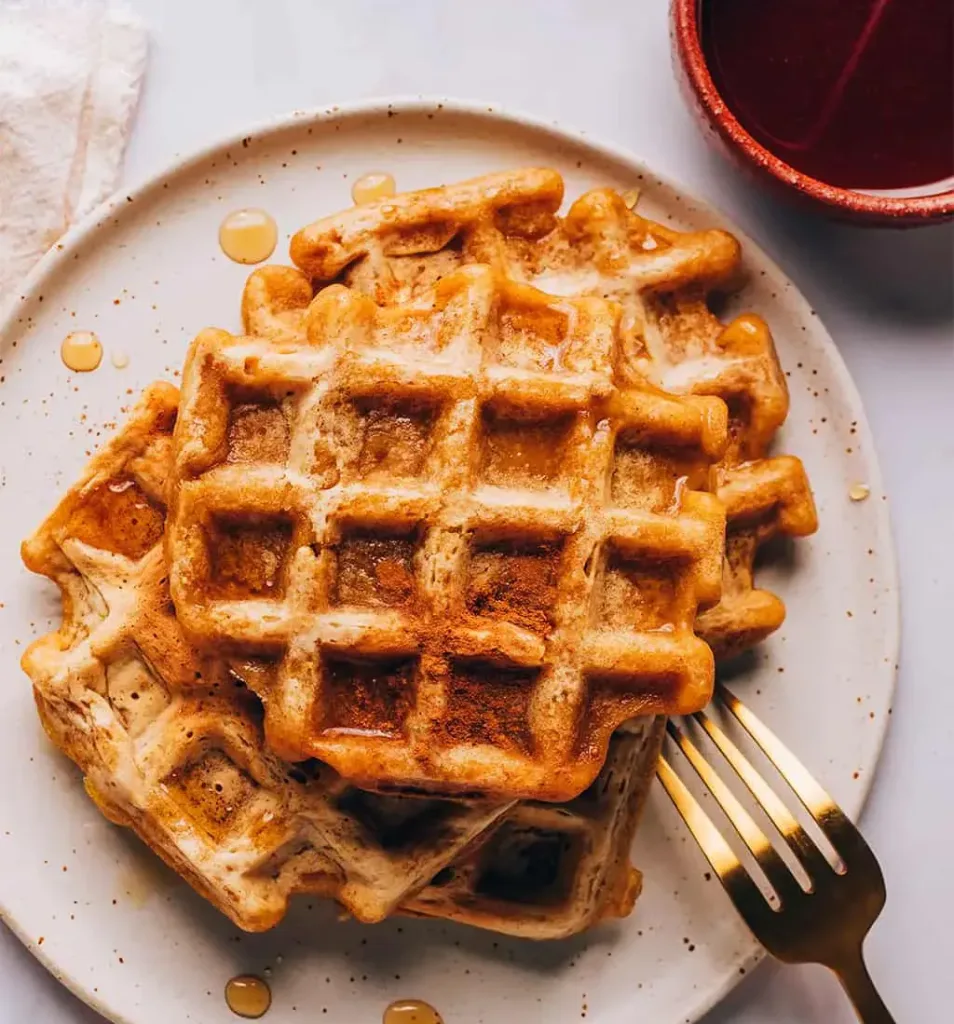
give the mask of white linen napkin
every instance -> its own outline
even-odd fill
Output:
[[[147,47],[146,30],[123,6],[110,0],[28,0],[24,4],[0,0],[0,309],[35,261],[76,221],[115,189],[145,66]]]

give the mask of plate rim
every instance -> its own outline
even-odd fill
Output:
[[[848,403],[858,411],[857,432],[868,462],[868,482],[874,492],[885,495],[883,473],[862,397],[831,334],[796,283],[760,245],[724,213],[668,172],[660,173],[653,164],[628,148],[560,120],[548,120],[498,102],[419,94],[396,94],[297,109],[257,120],[243,129],[230,131],[139,177],[126,188],[120,187],[59,237],[0,305],[0,343],[17,324],[17,313],[69,258],[114,215],[174,177],[186,174],[222,150],[241,146],[243,141],[324,123],[385,115],[389,112],[416,114],[438,110],[533,131],[587,148],[597,156],[629,167],[635,174],[649,174],[663,187],[691,201],[695,210],[718,223],[741,240],[744,251],[754,253],[765,268],[792,285],[791,300],[814,318],[826,341],[831,368]],[[893,706],[898,680],[901,637],[901,607],[897,552],[888,500],[877,502],[874,517],[885,584],[890,590],[890,621],[882,631],[884,653],[889,660],[885,696],[889,710]],[[46,950],[34,943],[0,894],[0,919],[58,983],[114,1024],[137,1024],[132,1018],[120,1015],[78,978],[63,970]],[[756,942],[753,950],[702,993],[692,1006],[685,1023],[696,1022],[725,998],[767,954]],[[857,788],[857,812],[849,817],[860,819],[879,771],[891,714],[879,716],[874,738],[872,771],[864,773]]]

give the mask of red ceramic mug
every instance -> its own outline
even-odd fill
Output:
[[[812,156],[804,146],[788,149],[804,167],[799,170],[763,144],[769,132],[746,129],[720,90],[728,92],[724,63],[711,64],[719,37],[712,37],[712,20],[704,26],[702,18],[718,13],[718,5],[737,5],[723,20],[725,34],[735,30],[735,38],[726,38],[726,45],[741,41],[750,48],[760,32],[774,27],[787,35],[764,41],[788,62],[784,51],[803,46],[801,69],[818,67],[818,51],[810,48],[828,44],[827,57],[835,45],[825,38],[812,40],[812,33],[825,32],[831,27],[791,0],[759,0],[765,6],[758,10],[737,0],[671,0],[671,33],[676,74],[704,132],[745,169],[774,188],[836,216],[856,222],[907,227],[954,218],[954,181],[950,175],[935,188],[862,190],[828,182],[812,165]],[[933,59],[929,88],[934,90],[935,106],[919,104],[916,114],[922,118],[939,117],[942,123],[925,122],[917,128],[935,134],[921,136],[928,161],[933,147],[934,169],[954,155],[945,151],[953,112],[944,96],[954,105],[954,86],[950,71],[945,75],[949,51],[944,49],[944,26],[925,18],[911,23],[911,8],[889,10],[890,0],[870,0],[867,6],[857,1],[850,12],[841,0],[827,0],[842,12],[855,15],[855,22],[847,26],[853,47],[833,56],[841,76],[832,78],[831,95],[837,99],[844,94],[844,84],[869,47],[872,60],[879,30],[885,36],[894,29],[894,37],[882,40],[886,53],[889,42],[896,48],[906,42],[913,76],[923,75],[926,69],[913,62]],[[933,33],[925,50],[913,45],[911,37],[897,32],[896,19],[908,16],[908,31]],[[796,68],[782,65],[780,71],[794,91],[800,86]],[[885,78],[869,62],[868,73],[878,75],[874,85],[882,89],[903,77]],[[771,99],[768,90],[777,84],[763,80],[766,90],[756,98],[763,106]],[[841,154],[842,161],[864,156],[859,147]],[[747,9],[758,14],[758,21],[741,21]],[[940,6],[943,0],[920,0],[922,7]],[[830,158],[834,178],[846,174]],[[863,109],[848,126],[850,132],[867,112]],[[824,165],[823,154],[815,154],[814,166]],[[742,66],[739,80],[755,69]],[[739,61],[745,61],[745,49],[735,51]],[[749,79],[757,90],[760,80],[750,74]],[[856,98],[865,96],[864,88],[853,90]],[[785,154],[788,143],[772,147]],[[884,107],[867,111],[880,117]],[[801,96],[793,95],[789,107],[796,105]],[[913,157],[912,152],[902,151],[896,157]],[[824,12],[833,17],[836,8],[828,7]],[[762,61],[761,73],[773,65]],[[891,67],[884,68],[884,75],[893,75]],[[901,110],[898,117],[909,117],[909,112]],[[791,31],[799,28],[797,40]],[[881,153],[892,156],[889,147]]]

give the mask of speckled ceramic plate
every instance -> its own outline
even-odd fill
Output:
[[[631,157],[564,131],[482,107],[414,100],[296,115],[203,152],[108,205],[62,241],[31,277],[3,329],[0,374],[0,520],[0,649],[4,678],[0,724],[0,901],[4,918],[56,976],[111,1019],[138,1024],[232,1021],[221,995],[227,978],[241,972],[267,973],[275,996],[268,1024],[306,1020],[376,1022],[391,999],[426,998],[453,1024],[517,1020],[616,1022],[695,1020],[757,960],[757,949],[660,792],[655,792],[634,852],[647,882],[633,917],[571,941],[538,946],[439,923],[398,920],[374,927],[338,922],[333,908],[303,900],[280,927],[262,937],[241,934],[149,855],[135,838],[105,822],[84,795],[77,772],[44,740],[18,660],[26,644],[54,623],[59,607],[51,588],[21,568],[17,544],[50,509],[139,389],[157,377],[174,377],[193,334],[203,325],[238,326],[238,297],[248,270],[225,259],[216,244],[219,222],[233,208],[263,205],[281,225],[278,259],[296,227],[349,204],[352,180],[372,168],[390,170],[404,190],[525,164],[553,165],[566,176],[569,197],[595,184],[642,189],[641,212],[681,227],[724,226],[742,236],[750,279],[737,303],[768,318],[790,377],[793,409],[778,447],[803,457],[815,487],[822,527],[761,576],[790,607],[787,625],[738,671],[735,687],[790,743],[848,811],[857,815],[870,783],[890,709],[898,636],[897,597],[892,550],[881,480],[859,397],[828,334],[785,274],[733,226]],[[97,331],[107,351],[102,367],[92,374],[71,375],[58,358],[62,337],[79,327]],[[855,481],[872,489],[863,503],[848,500]],[[123,370],[110,363],[114,352],[130,357]]]

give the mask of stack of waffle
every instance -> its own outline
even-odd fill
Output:
[[[787,393],[767,326],[753,315],[722,325],[709,310],[708,294],[730,282],[740,260],[736,240],[718,230],[684,235],[642,219],[613,191],[589,192],[560,219],[563,183],[553,170],[524,170],[360,206],[302,229],[291,242],[292,267],[269,266],[252,273],[242,298],[243,335],[204,329],[186,355],[181,395],[167,383],[149,387],[131,417],[22,549],[27,566],[57,583],[65,605],[61,628],[33,645],[23,659],[45,729],[84,773],[88,793],[110,820],[130,827],[196,889],[246,930],[271,928],[297,891],[325,895],[365,922],[397,912],[450,919],[530,938],[559,938],[631,910],[641,884],[628,856],[661,741],[663,715],[691,712],[708,702],[716,657],[743,651],[779,626],[784,610],[779,598],[753,586],[754,557],[768,537],[814,530],[812,497],[798,459],[766,455],[787,410]]]

